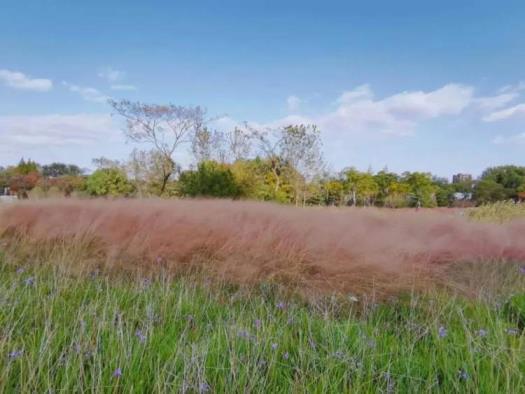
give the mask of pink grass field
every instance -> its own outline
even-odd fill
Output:
[[[476,223],[460,216],[429,210],[420,211],[340,208],[297,208],[265,203],[211,200],[49,200],[36,202],[25,202],[0,206],[0,236],[11,249],[24,248],[26,258],[37,258],[36,250],[44,245],[47,253],[67,264],[81,266],[85,268],[124,269],[153,271],[161,269],[176,273],[195,266],[203,267],[215,276],[234,282],[249,283],[274,280],[297,286],[333,291],[364,292],[375,286],[382,290],[403,288],[409,285],[424,286],[428,281],[437,280],[446,268],[455,263],[492,261],[496,264],[505,261],[525,261],[525,221],[519,220],[504,224]]]

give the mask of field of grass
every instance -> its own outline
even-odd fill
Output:
[[[252,205],[233,205],[239,213],[235,215],[230,204],[197,202],[186,205],[141,205],[141,214],[122,203],[95,205],[58,203],[12,206],[0,212],[0,392],[356,392],[373,393],[436,392],[525,393],[525,268],[520,256],[525,246],[518,222],[498,225],[467,223],[465,218],[397,213],[310,211],[261,206],[256,214]],[[337,253],[330,254],[326,238],[312,232],[329,224],[352,235],[342,239],[362,253],[359,259],[340,245]],[[167,235],[176,244],[192,239],[196,242],[186,249],[173,247],[162,237],[143,239],[147,231],[165,230],[163,219],[178,228]],[[399,271],[412,267],[418,258],[426,265],[406,281]],[[364,245],[358,232],[353,232],[356,225],[368,231],[374,242]],[[341,275],[345,283],[332,287],[318,284]],[[389,273],[403,285],[386,287],[385,276]],[[258,247],[249,248],[250,241],[271,249],[264,254]],[[256,223],[278,235],[262,234]],[[288,250],[288,254],[273,266],[271,261]],[[296,260],[300,262],[289,272],[285,267]],[[464,243],[451,243],[448,232]],[[421,254],[420,242],[428,247],[429,253]],[[215,266],[202,265],[202,258],[208,258]],[[249,232],[249,238],[231,240]],[[363,252],[370,250],[369,258],[363,260]],[[233,275],[236,266],[244,275]],[[382,267],[391,259],[394,267]],[[319,267],[311,258],[320,257]],[[196,232],[194,222],[204,228]],[[267,270],[281,270],[277,276]],[[87,231],[79,232],[79,222]],[[210,253],[219,248],[224,254]],[[225,225],[226,213],[232,219]],[[260,263],[265,269],[253,270]]]
[[[475,220],[491,222],[497,222],[501,223],[525,217],[525,204],[523,203],[517,204],[512,201],[503,201],[485,205],[469,210],[469,217]]]

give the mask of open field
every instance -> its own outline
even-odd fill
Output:
[[[23,202],[0,207],[1,276],[0,283],[0,391],[189,392],[522,392],[525,385],[525,320],[525,220],[497,216],[502,208],[446,214],[432,211],[402,211],[365,209],[295,208],[259,203],[216,201],[64,201]]]

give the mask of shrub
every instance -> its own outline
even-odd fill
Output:
[[[90,195],[99,196],[128,196],[134,192],[134,186],[129,181],[125,173],[118,169],[114,168],[104,168],[96,171],[90,176],[88,178],[86,182],[86,190]]]

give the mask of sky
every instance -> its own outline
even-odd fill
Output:
[[[212,126],[225,129],[245,121],[271,128],[296,123],[316,124],[322,132],[324,155],[333,172],[352,165],[362,170],[429,171],[444,177],[460,172],[478,175],[487,167],[504,164],[525,165],[525,2],[519,1],[317,1],[209,1],[189,2],[163,1],[26,1],[2,0],[0,19],[0,165],[7,166],[27,157],[44,164],[59,161],[92,168],[91,159],[102,156],[124,160],[135,146],[125,140],[120,120],[111,114],[108,98],[165,104],[206,106],[209,116],[217,119]],[[189,159],[186,147],[178,155],[183,163]]]

